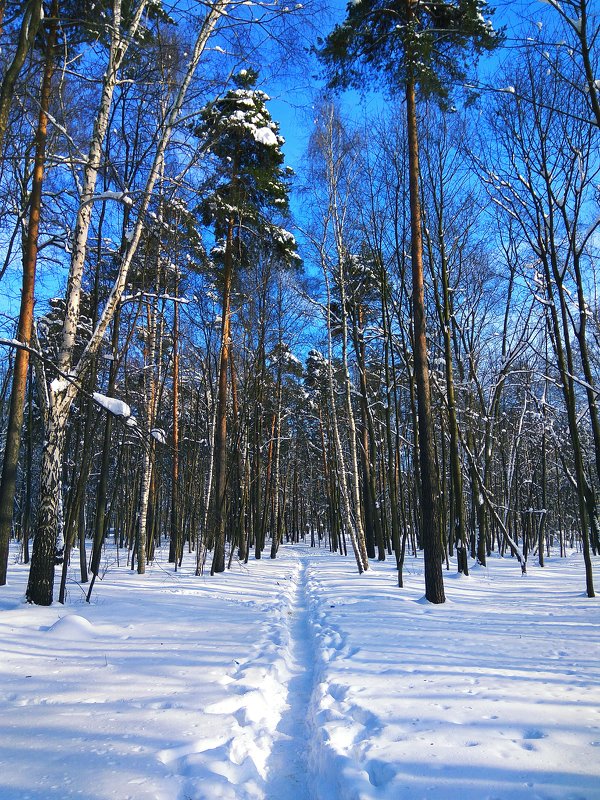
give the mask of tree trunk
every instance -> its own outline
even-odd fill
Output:
[[[387,463],[386,480],[388,488],[390,503],[392,545],[396,560],[399,586],[402,586],[402,565],[400,560],[401,550],[398,505],[396,448],[393,440],[392,419],[392,388],[395,384],[395,375],[394,364],[390,365],[390,355],[392,346],[387,299],[388,287],[387,275],[382,267],[381,272],[381,305],[384,351],[383,362],[384,360],[386,398],[385,407],[385,425],[387,452]],[[396,427],[399,422],[396,418]]]
[[[151,517],[149,510],[153,473],[154,440],[151,434],[149,441],[144,447],[143,453],[137,540],[137,557],[138,563],[137,570],[138,574],[144,574],[148,555],[148,531],[152,531],[152,526],[148,524]],[[158,313],[157,302],[154,298],[148,306],[146,327],[147,333],[147,339],[145,351],[145,361],[144,380],[146,397],[145,402],[145,419],[147,431],[153,430],[156,413],[156,380],[155,371],[157,336],[157,319]],[[160,295],[160,242],[157,254],[156,295]]]
[[[169,560],[174,562],[176,570],[183,549],[183,545],[178,494],[179,470],[179,340],[179,306],[177,298],[178,292],[178,276],[176,276],[173,327],[173,357],[172,380],[173,385],[172,392],[172,421],[173,425],[172,440],[172,468],[170,538],[171,551]]]
[[[68,406],[63,400],[55,396],[46,422],[45,439],[41,468],[40,501],[36,534],[34,539],[30,572],[26,593],[27,602],[47,606],[52,605],[55,568],[61,557],[61,548],[58,537],[59,527],[62,464]]]
[[[90,472],[93,457],[94,417],[94,403],[88,399],[86,403],[86,409],[83,436],[77,435],[77,452],[82,454],[79,471],[76,478],[74,467],[65,522],[65,548],[59,593],[59,602],[64,604],[66,595],[66,584],[71,550],[77,539],[85,541],[85,530],[82,531],[81,526],[82,515],[85,508],[85,492]],[[87,568],[84,561],[84,568],[81,572],[81,583],[87,582]],[[95,364],[90,377],[90,386],[94,386],[96,375]]]
[[[103,145],[108,128],[113,97],[118,79],[118,74],[130,42],[134,40],[147,0],[142,0],[136,9],[126,34],[122,31],[122,17],[121,0],[115,0],[113,7],[112,31],[108,61],[103,78],[101,95],[85,167],[76,222],[74,228],[71,259],[66,296],[65,318],[63,324],[62,339],[58,359],[59,369],[64,373],[69,373],[71,369],[80,314],[81,289],[86,257],[89,233],[92,217],[93,198],[103,155]]]
[[[101,555],[106,533],[106,526],[109,470],[110,466],[112,429],[113,419],[112,414],[107,414],[104,432],[100,473],[96,495],[96,510],[94,528],[94,538],[90,568],[92,576],[86,599],[89,603],[95,582],[99,572]],[[114,317],[111,344],[111,352],[112,358],[110,362],[108,385],[107,391],[109,396],[114,396],[118,367],[118,351],[120,316],[118,310]]]
[[[30,559],[29,548],[33,486],[32,488],[33,454],[33,375],[30,367],[29,372],[28,404],[28,412],[25,467],[25,497],[23,506],[22,529],[22,541],[23,563],[28,564]]]
[[[352,319],[353,326],[352,333],[353,344],[357,361],[360,389],[360,400],[363,443],[361,449],[361,456],[363,460],[364,486],[363,494],[364,498],[365,518],[371,527],[370,536],[365,529],[365,539],[369,557],[375,558],[375,544],[377,544],[379,562],[385,560],[382,522],[377,502],[376,478],[377,466],[377,447],[372,413],[370,408],[367,381],[365,345],[363,331],[363,309],[359,304],[358,311],[358,320],[353,314]]]
[[[214,513],[215,539],[211,575],[225,571],[225,542],[227,479],[227,410],[230,326],[230,300],[233,270],[233,241],[234,221],[232,217],[229,222],[225,250],[222,302],[222,326],[217,401],[215,440],[215,490]]]
[[[330,406],[331,426],[337,463],[339,492],[342,503],[343,521],[343,527],[349,534],[359,574],[363,573],[369,566],[364,533],[360,524],[360,505],[358,501],[355,506],[355,513],[353,521],[349,492],[344,453],[341,441],[338,422],[333,374],[333,352],[331,322],[331,299],[329,281],[324,263],[323,270],[327,291],[327,305],[328,355],[327,383]],[[346,362],[346,348],[344,345],[344,378],[346,385],[346,402],[350,396],[349,389],[349,378]],[[358,490],[358,473],[357,464],[355,459],[353,473],[353,483],[355,498]],[[350,437],[354,437],[354,454],[356,458],[356,432],[355,427],[350,430]]]
[[[364,531],[362,523],[361,512],[360,481],[358,465],[357,434],[354,412],[352,405],[351,385],[348,361],[348,338],[345,287],[345,280],[344,275],[340,274],[340,278],[342,337],[342,362],[344,382],[344,391],[346,410],[348,421],[348,437],[349,441],[352,496],[355,514],[355,529],[356,543],[364,571],[368,570],[369,564]],[[340,272],[344,272],[340,261]],[[338,256],[341,258],[342,254],[340,250]]]
[[[35,161],[30,199],[30,209],[23,263],[22,291],[17,336],[18,340],[26,346],[30,344],[33,321],[34,294],[44,167],[45,163],[48,117],[54,67],[54,53],[57,31],[58,1],[54,0],[52,8],[52,18],[49,24],[46,45],[45,63],[40,96],[40,107],[36,137]],[[0,585],[5,585],[7,569],[9,543],[12,527],[17,470],[20,446],[29,360],[29,351],[18,347],[15,358],[8,424],[0,488]],[[2,109],[0,105],[0,150],[2,134]]]
[[[277,396],[275,434],[275,444],[273,491],[273,501],[274,509],[273,516],[274,520],[272,532],[271,550],[270,557],[275,558],[279,547],[280,525],[279,527],[280,511],[280,461],[281,439],[281,416],[282,394],[282,381],[281,368],[278,368],[277,385]]]
[[[452,500],[450,508],[451,524],[454,534],[454,542],[456,549],[458,572],[469,575],[467,540],[464,516],[462,471],[460,458],[458,428],[453,372],[453,364],[451,338],[451,326],[452,322],[450,289],[448,271],[443,243],[443,230],[441,229],[442,252],[441,263],[442,271],[444,348],[446,388],[450,442],[450,467],[452,491]]]
[[[434,450],[434,436],[427,357],[426,320],[425,315],[421,210],[419,192],[419,158],[415,87],[414,80],[408,78],[406,84],[407,124],[408,138],[411,233],[411,252],[413,291],[414,367],[417,395],[421,484],[422,536],[424,555],[425,583],[425,596],[430,602],[438,604],[445,602],[442,567],[442,551],[439,521],[439,497]]]

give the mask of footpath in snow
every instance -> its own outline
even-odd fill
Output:
[[[76,582],[71,583],[69,605],[38,608],[23,603],[27,568],[10,564],[8,586],[0,589],[0,799],[5,800],[387,800],[600,800],[600,601],[584,597],[582,558],[551,559],[543,570],[532,565],[525,578],[512,560],[491,559],[488,569],[474,568],[469,579],[446,572],[447,604],[435,607],[424,602],[420,561],[407,561],[405,590],[396,588],[392,562],[379,564],[359,577],[352,560],[307,548],[283,546],[277,559],[238,564],[224,576],[196,578],[191,561],[176,573],[159,559],[143,577],[109,564],[89,606]]]

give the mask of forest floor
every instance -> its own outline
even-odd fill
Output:
[[[550,558],[544,570],[531,563],[526,577],[513,559],[490,558],[488,568],[474,567],[469,578],[445,572],[448,603],[436,607],[423,600],[422,561],[407,558],[404,589],[398,589],[391,559],[358,576],[352,560],[302,546],[283,546],[277,559],[238,564],[221,577],[194,577],[193,555],[176,573],[161,551],[145,577],[132,573],[109,553],[89,606],[82,587],[71,581],[67,606],[31,607],[23,602],[27,568],[11,560],[8,585],[0,590],[0,799],[5,800],[455,800],[597,800],[600,796],[600,600],[585,597],[582,557]],[[600,586],[600,559],[595,562],[596,580]]]

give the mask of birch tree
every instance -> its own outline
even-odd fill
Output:
[[[34,171],[29,202],[29,214],[23,256],[23,275],[17,339],[24,346],[17,349],[14,365],[7,435],[2,466],[2,476],[0,486],[0,586],[6,583],[9,541],[12,526],[17,467],[20,447],[29,359],[29,349],[32,331],[35,285],[42,199],[43,178],[46,161],[46,148],[52,83],[55,67],[59,3],[54,0],[44,42],[45,54],[43,75],[39,98],[40,104],[36,134]],[[0,153],[8,115],[9,93],[3,82],[0,104]],[[42,2],[28,4],[24,16],[40,14]],[[30,33],[34,38],[38,25],[34,21],[29,21]]]
[[[323,276],[326,293],[325,313],[328,345],[327,380],[332,433],[338,470],[344,527],[350,537],[359,573],[368,570],[369,566],[362,512],[356,420],[352,400],[352,386],[349,365],[349,332],[346,275],[345,271],[348,257],[347,235],[354,188],[354,169],[357,163],[356,141],[346,134],[334,104],[326,103],[322,107],[318,126],[311,140],[311,151],[313,159],[313,176],[319,183],[315,192],[319,208],[312,240]],[[336,330],[341,342],[341,372],[340,391],[344,400],[344,410],[348,428],[347,449],[342,444],[334,378],[334,336]]]

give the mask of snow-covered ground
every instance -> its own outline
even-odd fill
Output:
[[[352,560],[301,547],[283,546],[277,559],[238,565],[222,577],[194,577],[192,561],[175,574],[162,553],[145,577],[111,565],[88,606],[77,583],[71,583],[68,606],[32,607],[23,603],[26,567],[10,564],[9,585],[0,590],[0,800],[343,800],[517,800],[600,798],[600,601],[585,598],[582,557],[552,558],[543,570],[532,565],[524,578],[515,561],[492,558],[488,568],[474,568],[469,579],[446,572],[447,604],[435,607],[423,601],[421,562],[409,560],[405,572],[407,588],[398,590],[391,562],[376,564],[370,572],[358,577]]]

